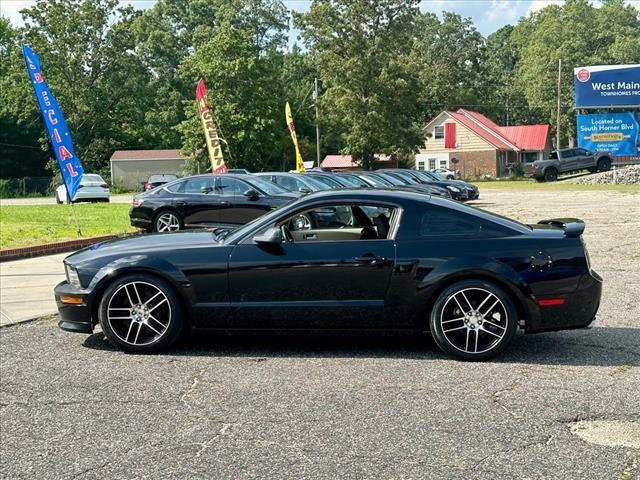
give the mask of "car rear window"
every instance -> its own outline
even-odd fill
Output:
[[[150,176],[148,181],[151,183],[156,182],[160,182],[162,181],[167,182],[172,181],[177,179],[177,175],[164,175],[158,174],[160,175],[152,175]]]
[[[431,208],[428,212],[423,215],[420,227],[420,235],[424,237],[493,237],[505,235],[509,232],[501,226],[485,220],[453,210],[449,210],[444,208]]]

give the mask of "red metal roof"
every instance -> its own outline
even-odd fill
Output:
[[[506,139],[499,133],[495,133],[493,134],[487,130],[484,126],[475,122],[464,114],[457,112],[447,112],[449,116],[453,118],[460,123],[464,125],[476,134],[498,149],[511,151],[513,150],[512,146],[507,143]]]
[[[544,151],[548,142],[549,129],[549,125],[524,125],[522,126],[516,126],[500,127],[500,131],[513,143],[517,145],[520,150]]]
[[[351,168],[361,166],[357,163],[354,163],[351,155],[326,155],[321,163],[321,167],[326,168]]]
[[[184,157],[179,149],[160,149],[158,150],[116,150],[111,157],[111,160],[131,161],[136,160],[174,160],[178,159],[182,160]]]
[[[463,109],[453,112],[447,112],[448,115],[464,125],[493,146],[501,150],[513,151],[518,150],[523,150],[542,151],[546,148],[549,130],[549,125],[529,125],[504,127],[498,125],[485,116],[479,113]]]

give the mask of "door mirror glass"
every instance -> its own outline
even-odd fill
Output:
[[[311,193],[311,190],[309,188],[305,187],[300,187],[299,190],[299,192],[306,194],[307,193]]]
[[[255,200],[259,198],[259,193],[254,189],[249,189],[244,192],[244,196],[252,200]]]
[[[281,228],[277,227],[271,227],[264,232],[253,237],[254,242],[261,244],[279,244],[283,243],[283,236]]]

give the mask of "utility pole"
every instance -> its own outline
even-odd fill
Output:
[[[557,115],[556,122],[557,120],[556,143],[556,150],[559,150],[561,148],[560,141],[560,125],[561,103],[561,81],[562,65],[562,61],[563,60],[559,59],[558,64],[557,92]]]
[[[315,116],[316,138],[316,146],[317,166],[319,169],[320,165],[320,136],[318,118],[318,78],[316,77],[314,81],[314,96]]]

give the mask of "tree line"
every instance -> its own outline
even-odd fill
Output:
[[[573,67],[586,65],[640,63],[640,11],[622,0],[604,0],[598,9],[587,0],[568,0],[562,5],[551,5],[483,38],[471,20],[447,11],[440,16],[421,11],[416,0],[315,0],[305,13],[290,12],[281,0],[158,0],[152,8],[142,11],[120,6],[118,0],[41,0],[21,12],[25,25],[17,27],[0,17],[0,178],[34,176],[54,172],[44,129],[22,59],[20,45],[27,42],[41,57],[45,77],[65,114],[76,145],[76,151],[87,171],[104,173],[108,178],[109,158],[115,149],[181,148],[188,157],[191,171],[207,168],[205,140],[195,107],[195,84],[204,77],[222,138],[224,155],[230,165],[256,170],[293,168],[295,157],[284,118],[285,101],[291,102],[304,160],[315,159],[314,99],[311,91],[315,77],[320,78],[319,111],[321,157],[328,153],[349,153],[369,167],[376,153],[395,153],[408,159],[423,141],[422,126],[441,110],[463,107],[481,112],[501,124],[560,123],[563,144],[575,136],[572,76]],[[564,63],[561,115],[556,119],[556,87],[558,59]],[[301,43],[289,44],[290,29],[299,29]]]

